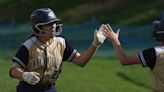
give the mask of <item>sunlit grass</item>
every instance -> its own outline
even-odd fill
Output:
[[[125,66],[121,66],[118,61],[119,60],[112,57],[106,58],[98,58],[94,57],[84,68],[80,68],[70,63],[65,62],[63,65],[63,71],[59,79],[56,83],[57,88],[59,92],[152,92],[151,85],[149,70],[144,68],[140,65]],[[0,81],[0,88],[2,92],[15,92],[16,86],[18,81],[9,77],[9,69],[11,64],[12,63],[7,60],[1,60],[0,65],[1,65],[0,76],[1,74]]]

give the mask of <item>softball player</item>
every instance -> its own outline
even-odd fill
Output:
[[[58,78],[60,74],[62,69],[62,65],[63,61],[67,61],[72,63],[81,67],[84,67],[85,65],[91,58],[94,54],[97,48],[103,43],[106,38],[101,32],[104,27],[104,25],[103,25],[98,29],[100,30],[95,31],[94,36],[94,40],[91,46],[88,50],[81,54],[75,49],[70,45],[67,43],[66,39],[63,38],[58,36],[61,32],[62,28],[60,27],[63,25],[58,23],[59,20],[51,9],[47,8],[36,9],[32,14],[31,13],[30,20],[33,31],[33,35],[26,40],[19,49],[16,54],[13,58],[13,64],[10,70],[10,76],[19,80],[21,80],[20,81],[17,87],[17,92],[56,92],[55,83],[55,82]]]
[[[151,72],[152,77],[153,85],[154,92],[164,92],[164,20],[160,20],[162,21],[155,21],[154,24],[154,29],[153,34],[156,40],[159,44],[159,46],[157,46],[150,48],[144,50],[137,54],[138,55],[128,56],[123,50],[121,44],[118,38],[119,36],[119,30],[115,33],[110,26],[110,25],[106,24],[109,26],[104,29],[106,30],[103,30],[104,34],[112,43],[115,49],[117,56],[119,59],[121,64],[124,65],[138,64],[142,64],[144,68],[145,67],[149,67]]]

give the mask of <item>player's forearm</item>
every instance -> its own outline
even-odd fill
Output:
[[[127,64],[126,60],[127,62],[127,57],[128,57],[124,51],[123,50],[121,44],[119,40],[114,40],[116,41],[112,41],[112,43],[115,49],[117,56],[119,59],[121,64],[123,65]]]
[[[78,56],[80,57],[75,58],[73,62],[77,65],[83,67],[85,66],[94,55],[98,47],[96,47],[92,45],[89,49],[80,55]]]
[[[82,61],[87,62],[92,58],[92,55],[93,57],[98,47],[96,47],[92,45],[91,46],[87,51],[83,53],[81,57],[82,57]]]
[[[23,80],[22,76],[23,72],[23,70],[17,67],[13,67],[11,70],[11,76],[19,80]]]

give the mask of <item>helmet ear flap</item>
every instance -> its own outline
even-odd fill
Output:
[[[60,35],[62,31],[62,25],[64,24],[57,24],[56,29],[57,36],[58,35]]]
[[[164,41],[164,31],[162,31],[154,30],[153,33],[153,35],[156,41]]]
[[[156,30],[153,30],[153,37],[157,38],[155,37],[157,37]]]
[[[160,22],[161,21],[153,21],[154,28],[153,29],[153,37],[157,37],[157,33],[156,33],[158,30],[158,26]]]
[[[32,28],[32,29],[34,33],[34,34],[38,35],[40,32],[37,28],[33,27]]]
[[[56,26],[56,30],[57,32],[61,30],[61,26],[63,25],[59,24]]]

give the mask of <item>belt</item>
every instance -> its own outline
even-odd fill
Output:
[[[45,84],[39,84],[39,83],[35,85],[31,85],[24,81],[20,81],[20,84],[25,86],[34,87],[44,88],[48,88],[55,85],[55,83]]]

